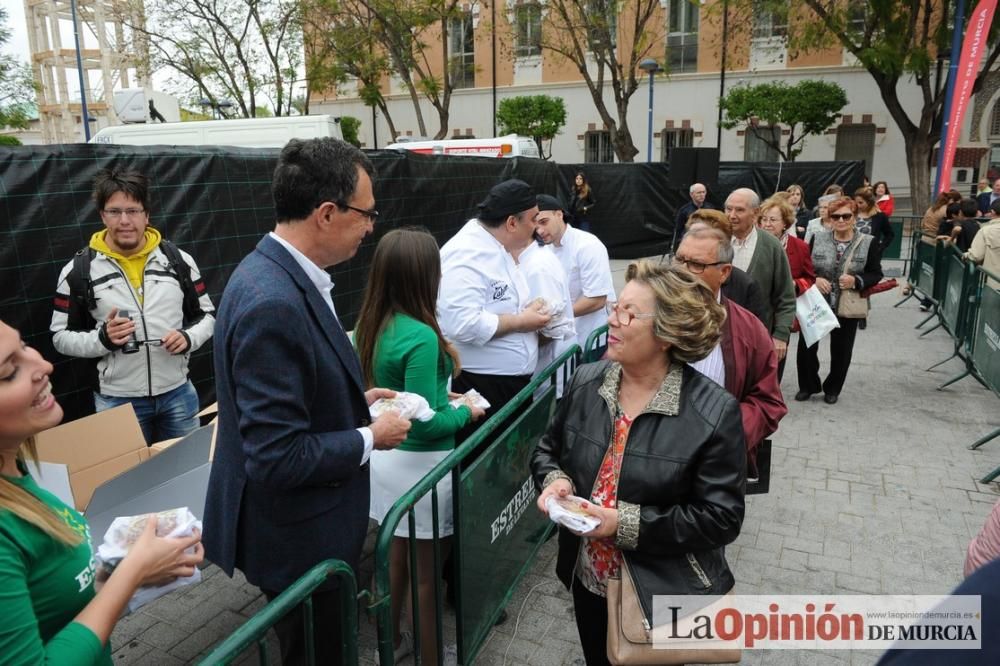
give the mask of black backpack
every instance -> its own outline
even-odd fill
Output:
[[[69,321],[67,327],[71,330],[91,330],[97,325],[90,312],[96,307],[96,299],[90,273],[90,264],[97,251],[88,246],[75,253],[73,260],[73,266],[66,278],[70,293]],[[161,240],[159,246],[168,260],[169,266],[177,278],[183,293],[183,327],[188,328],[204,316],[199,303],[199,289],[192,280],[190,266],[185,262],[174,244],[166,240]],[[202,283],[200,291],[205,291]]]

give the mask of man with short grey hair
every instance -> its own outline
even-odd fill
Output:
[[[765,323],[770,333],[779,362],[785,357],[792,324],[795,314],[795,292],[790,268],[785,250],[775,237],[767,233],[758,233],[756,225],[760,199],[756,192],[748,188],[740,188],[733,191],[726,200],[725,212],[732,225],[733,243],[735,253],[733,265],[750,274],[764,293],[769,309]]]
[[[711,203],[706,201],[707,193],[707,189],[705,185],[701,183],[695,183],[690,186],[689,191],[690,201],[681,207],[678,211],[675,217],[674,236],[671,248],[671,252],[675,252],[685,234],[687,221],[690,215],[695,211],[703,208],[715,210],[715,207]]]
[[[769,333],[762,323],[750,312],[722,294],[722,287],[732,272],[733,249],[730,241],[722,230],[695,224],[686,235],[674,257],[675,263],[686,267],[712,289],[720,303],[726,308],[727,313],[720,342],[706,358],[690,366],[722,386],[739,401],[747,449],[748,476],[755,479],[758,475],[756,464],[758,448],[765,439],[777,430],[779,421],[788,412],[780,390],[777,369],[778,362],[769,340]]]

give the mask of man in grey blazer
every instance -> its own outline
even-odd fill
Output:
[[[368,405],[379,397],[395,395],[390,390],[366,389],[357,356],[337,316],[331,296],[333,284],[325,269],[352,258],[378,217],[371,182],[372,164],[359,150],[341,141],[326,138],[289,142],[280,155],[271,186],[278,224],[235,269],[224,291],[216,325],[215,368],[219,414],[217,442],[206,502],[204,540],[207,556],[230,576],[237,567],[272,600],[314,565],[328,558],[342,559],[356,570],[369,519],[369,456],[373,448],[393,448],[404,440],[411,424],[392,412],[371,422]],[[336,584],[330,580],[314,598],[316,664],[341,664],[341,642]],[[305,663],[301,611],[294,611],[276,626],[284,664]]]

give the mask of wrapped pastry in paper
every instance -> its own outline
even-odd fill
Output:
[[[105,569],[113,570],[126,555],[144,532],[148,519],[147,515],[125,517],[116,517],[104,535],[104,541],[98,547],[97,557]],[[192,536],[195,530],[201,530],[202,524],[186,507],[157,512],[156,534],[160,537],[183,537]],[[201,581],[201,570],[195,567],[194,574],[189,577],[176,579],[170,583],[160,586],[139,588],[129,601],[128,610],[133,612],[142,606],[176,588]]]
[[[372,418],[376,419],[387,411],[396,411],[400,417],[409,420],[428,421],[434,417],[435,413],[430,407],[428,402],[424,397],[414,393],[398,391],[394,398],[380,398],[368,407]]]
[[[566,527],[576,532],[583,533],[589,532],[602,523],[599,518],[588,513],[583,509],[583,505],[588,502],[582,498],[575,496],[569,495],[565,497],[549,496],[545,503],[550,520]]]
[[[489,409],[491,405],[479,392],[474,389],[470,390],[460,396],[460,397],[450,400],[450,404],[456,409],[463,405],[480,408],[484,410]]]

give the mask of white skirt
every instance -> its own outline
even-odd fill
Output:
[[[450,454],[453,450],[417,452],[394,449],[396,450],[373,450],[370,458],[371,468],[371,490],[370,517],[381,525],[386,515],[399,498],[415,486],[432,469]],[[453,531],[452,482],[450,472],[437,483],[438,502],[439,536],[451,536]],[[416,539],[433,539],[433,522],[431,493],[429,490],[414,506],[416,533]],[[398,537],[409,537],[409,516],[404,513],[394,533]]]

